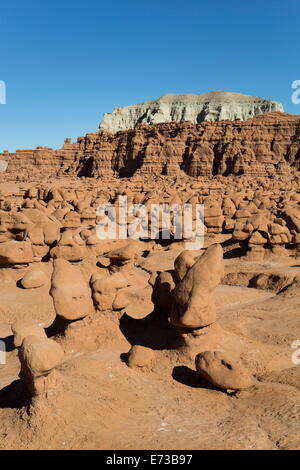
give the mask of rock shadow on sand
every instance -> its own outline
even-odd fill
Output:
[[[172,350],[176,349],[182,345],[182,340],[176,328],[168,322],[168,319],[154,310],[152,313],[141,319],[134,319],[125,313],[120,319],[120,330],[127,340],[132,345],[140,345],[156,350],[163,350],[165,349]]]

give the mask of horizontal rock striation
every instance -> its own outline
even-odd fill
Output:
[[[284,174],[300,168],[300,116],[283,113],[268,113],[243,122],[237,121],[206,122],[195,124],[188,122],[175,122],[158,124],[151,126],[140,124],[134,130],[121,131],[115,134],[102,130],[79,137],[74,144],[67,138],[64,145],[59,151],[46,147],[38,147],[33,150],[19,150],[14,153],[3,152],[0,156],[0,161],[8,162],[7,170],[1,173],[2,179],[24,181],[67,176],[104,178],[155,175],[205,177],[220,175],[271,176],[275,174]]]
[[[273,101],[237,93],[218,91],[202,94],[166,94],[157,99],[125,107],[117,108],[111,113],[105,113],[99,127],[103,130],[108,130],[112,132],[134,128],[138,123],[155,124],[165,122],[172,122],[189,121],[196,123],[207,121],[237,120],[245,120],[267,112],[283,112],[283,108],[281,104]]]

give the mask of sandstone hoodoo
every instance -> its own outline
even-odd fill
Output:
[[[172,324],[185,328],[189,328],[193,329],[207,326],[215,322],[216,316],[215,308],[212,297],[212,292],[220,282],[224,274],[223,267],[223,252],[220,245],[211,245],[206,251],[188,270],[186,274],[183,278],[177,285],[174,291],[174,300],[170,320]]]
[[[222,328],[217,322],[214,292],[224,276],[224,269],[223,252],[222,247],[218,244],[212,244],[203,252],[183,251],[175,260],[174,264],[177,283],[172,292],[173,299],[169,321],[178,328],[178,332],[181,337],[182,350],[186,356],[192,360],[195,355],[208,348],[221,347],[225,333]]]
[[[19,350],[19,357],[21,365],[20,377],[28,389],[29,393],[33,396],[41,394],[46,392],[57,385],[57,374],[55,368],[62,362],[64,355],[63,351],[59,344],[51,339],[45,338],[38,336],[33,335],[25,337]]]
[[[198,123],[204,121],[241,120],[246,120],[260,114],[277,111],[283,111],[282,105],[274,101],[242,94],[222,91],[215,91],[203,94],[166,94],[157,99],[125,107],[115,109],[112,113],[105,113],[103,119],[100,124],[100,129],[116,132],[122,130],[131,129],[140,123],[153,124],[173,121],[177,122],[184,121],[190,121],[193,123]]]

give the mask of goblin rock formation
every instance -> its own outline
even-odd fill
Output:
[[[114,177],[131,177],[144,178],[153,175],[161,175],[185,177],[208,177],[221,175],[270,176],[290,173],[292,169],[299,170],[300,154],[300,116],[277,112],[264,114],[245,121],[204,122],[197,124],[189,122],[172,122],[153,125],[139,124],[132,130],[123,131],[115,134],[103,130],[80,137],[72,144],[68,138],[61,150],[53,150],[47,147],[39,147],[34,150],[19,150],[14,153],[1,153],[0,160],[8,162],[7,170],[0,174],[5,181],[34,181],[60,177],[99,177],[107,179]]]
[[[262,260],[266,254],[295,256],[300,250],[300,241],[299,176],[296,171],[289,174],[255,179],[245,176],[192,179],[185,177],[163,177],[159,175],[141,179],[123,180],[120,188],[120,181],[115,179],[107,182],[90,178],[74,179],[69,184],[65,181],[60,189],[54,182],[13,186],[11,190],[0,193],[0,265],[17,267],[49,260],[57,260],[54,265],[58,267],[61,259],[71,262],[78,262],[90,258],[97,258],[100,267],[110,269],[110,279],[92,278],[94,302],[105,310],[105,305],[118,304],[126,289],[134,287],[134,282],[128,276],[133,262],[150,248],[140,240],[120,240],[115,242],[98,238],[96,228],[99,224],[98,208],[100,204],[118,205],[119,196],[127,196],[128,208],[133,204],[143,204],[148,211],[153,204],[191,204],[193,209],[199,204],[204,205],[204,229],[207,240],[221,234],[228,238],[228,245],[240,246],[241,252],[253,260]],[[29,289],[45,285],[49,279],[38,266],[20,278],[21,286]],[[193,251],[182,252],[181,258],[176,261],[176,276],[181,280],[194,262]],[[115,275],[117,270],[123,265],[127,279]],[[125,232],[130,231],[133,216],[129,216],[125,227]],[[64,271],[72,269],[67,262],[60,278],[64,280]],[[145,231],[151,237],[150,217]],[[161,294],[161,302],[165,303],[168,296],[166,292]],[[60,290],[64,284],[60,280],[54,288]],[[157,281],[166,286],[170,282],[162,279]],[[109,297],[107,289],[108,282],[110,286]]]
[[[37,336],[33,334],[25,337],[19,350],[19,357],[21,364],[20,378],[26,385],[31,395],[38,395],[56,386],[58,377],[55,368],[62,362],[64,355],[62,348],[54,340]]]
[[[67,261],[62,259],[55,259],[53,265],[53,271],[50,295],[52,296],[55,309],[57,315],[67,320],[74,320],[82,318],[93,313],[93,308],[90,290],[81,272],[78,270]]]
[[[182,338],[183,348],[191,358],[195,356],[195,363],[196,369],[200,376],[214,385],[222,389],[240,390],[249,387],[254,383],[252,375],[245,369],[239,359],[232,359],[230,351],[224,352],[222,345],[226,333],[216,321],[216,311],[214,303],[214,292],[224,275],[223,251],[220,245],[212,244],[206,250],[204,254],[194,257],[194,262],[191,261],[191,253],[184,252],[179,255],[175,261],[176,278],[180,280],[183,265],[186,273],[176,286],[172,293],[173,299],[171,314],[169,320],[171,324],[177,326]]]
[[[223,252],[220,245],[211,245],[201,257],[188,270],[186,274],[183,278],[177,285],[174,291],[174,300],[170,319],[171,323],[177,326],[185,328],[198,328],[207,326],[215,322],[216,318],[216,313],[212,295],[213,290],[219,283],[224,274],[223,261]]]
[[[116,109],[111,113],[105,113],[102,121],[100,124],[100,129],[116,132],[121,130],[132,129],[139,123],[154,124],[173,121],[177,122],[184,121],[190,121],[193,123],[198,123],[204,121],[211,121],[234,120],[236,119],[245,120],[266,112],[283,111],[282,105],[277,102],[238,93],[220,91],[201,94],[182,94],[180,95],[168,94],[162,96],[158,99],[134,105]]]
[[[206,249],[205,253],[201,252],[191,252],[185,251],[178,256],[174,263],[175,269],[175,276],[178,280],[177,284],[172,293],[173,300],[169,319],[170,323],[177,327],[182,339],[183,350],[190,358],[194,358],[197,353],[209,349],[218,347],[224,331],[216,321],[216,311],[213,292],[220,282],[224,275],[223,250],[219,244],[212,244]]]

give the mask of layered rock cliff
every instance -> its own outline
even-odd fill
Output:
[[[217,91],[204,94],[180,94],[182,95],[168,94],[164,95],[156,100],[149,101],[125,107],[117,108],[111,113],[105,113],[99,127],[103,130],[108,130],[112,132],[134,128],[139,123],[153,124],[165,122],[171,122],[190,121],[193,123],[197,123],[205,121],[240,120],[245,120],[267,112],[283,112],[282,105],[274,101],[242,94],[220,91]]]
[[[1,172],[2,178],[23,181],[44,179],[48,177],[78,176],[110,178],[114,176],[123,177],[154,175],[187,175],[192,177],[222,175],[272,176],[277,173],[281,174],[300,169],[300,116],[283,113],[268,113],[243,122],[237,121],[206,122],[195,124],[189,122],[173,123],[163,123],[150,126],[141,123],[134,130],[121,131],[115,134],[103,130],[80,137],[72,144],[68,138],[60,150],[53,150],[47,147],[39,147],[33,150],[20,150],[14,153],[0,153],[0,159],[8,163],[7,170]]]

